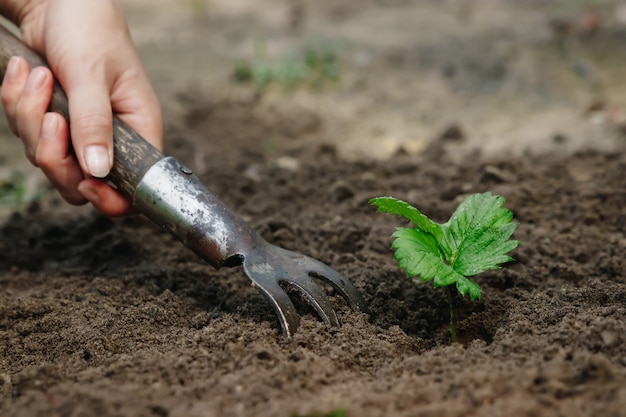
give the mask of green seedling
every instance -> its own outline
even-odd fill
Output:
[[[22,172],[16,171],[10,174],[9,178],[0,178],[0,210],[19,210],[29,204],[35,202],[42,200],[49,190],[45,189],[37,190],[29,190],[28,183],[28,177]]]
[[[13,209],[16,209],[22,206],[27,201],[26,182],[26,178],[21,172],[13,172],[8,180],[0,180],[0,207],[9,207]]]
[[[335,409],[330,411],[326,413],[314,412],[309,414],[301,415],[303,414],[293,413],[292,412],[291,417],[347,417],[347,411],[343,409],[339,408],[340,409]]]
[[[339,76],[339,65],[337,57],[333,49],[322,45],[310,45],[301,53],[287,55],[275,60],[268,58],[265,45],[261,43],[255,48],[255,59],[251,61],[240,61],[235,65],[233,77],[236,82],[252,84],[260,88],[264,88],[272,84],[278,85],[288,89],[300,84],[306,84],[316,86],[330,80],[336,80]]]
[[[400,268],[405,270],[408,277],[418,278],[422,281],[433,281],[435,287],[446,287],[450,306],[450,334],[452,343],[457,341],[457,313],[453,285],[462,296],[469,295],[472,300],[480,299],[482,293],[478,284],[468,278],[487,270],[498,269],[499,265],[513,259],[506,254],[521,244],[518,240],[509,240],[518,224],[512,221],[513,213],[502,206],[505,201],[503,197],[486,193],[471,195],[459,205],[448,222],[441,224],[432,221],[418,210],[407,203],[392,197],[382,197],[370,199],[370,204],[376,206],[378,211],[397,215],[408,220],[414,224],[413,228],[399,227],[392,236],[394,240],[391,246],[394,251],[394,257]]]

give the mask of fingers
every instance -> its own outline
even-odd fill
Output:
[[[19,137],[16,126],[16,109],[17,103],[26,83],[30,70],[27,62],[22,57],[12,56],[9,61],[2,84],[0,95],[6,117],[12,132]]]
[[[108,175],[113,163],[112,128],[112,114],[110,97],[108,87],[104,80],[81,77],[74,77],[67,87],[67,94],[69,99],[70,127],[72,134],[72,142],[80,165],[86,173],[97,178],[103,178]]]
[[[77,205],[83,204],[88,200],[78,191],[78,186],[84,178],[82,171],[69,151],[69,139],[67,123],[63,117],[56,113],[50,112],[45,114],[41,127],[41,133],[39,142],[36,148],[35,159],[36,163],[48,178],[56,187],[63,198],[71,204]]]
[[[28,159],[42,170],[67,202],[77,205],[89,201],[101,212],[110,216],[126,215],[132,212],[131,204],[112,187],[97,180],[85,180],[85,175],[106,176],[112,164],[112,114],[110,98],[106,89],[99,90],[91,85],[74,85],[70,111],[75,108],[73,115],[73,138],[74,155],[70,151],[69,130],[65,119],[59,114],[47,112],[52,93],[53,79],[50,69],[38,67],[31,71],[25,59],[15,57],[10,60],[0,93],[6,116],[12,131],[22,140]],[[120,100],[124,104],[128,105],[128,114],[121,115],[146,137],[152,138],[151,142],[157,147],[162,147],[162,129],[158,101],[146,79],[143,91],[134,91],[130,88],[125,89],[129,96]],[[101,101],[85,99],[94,96],[103,97]],[[137,80],[136,88],[141,88],[142,80]],[[87,168],[80,168],[83,163]]]
[[[10,74],[9,80],[5,80],[2,89],[2,99],[9,122],[13,131],[23,142],[26,155],[31,162],[36,165],[35,155],[40,136],[42,122],[51,98],[53,82],[53,78],[49,68],[37,67],[29,71],[28,65],[23,59],[13,58],[7,72]]]
[[[129,52],[129,57],[124,62],[124,70],[112,85],[110,98],[112,107],[117,115],[126,123],[134,129],[146,140],[159,149],[163,149],[163,132],[162,115],[159,101],[151,85],[138,56],[133,52]]]
[[[72,154],[69,153],[69,140],[67,123],[63,117],[56,113],[50,112],[45,114],[41,128],[41,135],[36,153],[36,162],[43,172],[56,187],[63,198],[71,204],[83,204],[88,201],[94,205],[96,209],[108,216],[119,216],[131,213],[131,206],[129,202],[110,186],[99,180],[93,179],[85,179],[82,171]]]
[[[47,113],[54,80],[49,70],[35,69],[31,71],[23,59],[13,58],[6,72],[0,95],[11,129],[24,143],[26,154],[33,164],[38,165],[55,185],[65,199],[74,204],[80,204],[88,200],[105,214],[118,215],[130,212],[130,204],[111,187],[92,178],[105,178],[110,172],[113,161],[112,114],[116,113],[154,146],[162,149],[163,129],[159,104],[134,47],[121,9],[114,0],[87,2],[80,0],[59,0],[52,2],[32,2],[41,6],[29,11],[20,22],[23,40],[44,56],[67,95],[70,125],[60,116]],[[68,131],[73,135],[70,147]]]
[[[50,101],[53,81],[52,75],[48,69],[40,67],[32,69],[26,81],[22,94],[19,99],[15,108],[16,126],[17,133],[24,145],[26,155],[33,164],[37,165],[35,155],[40,136],[43,119]]]
[[[85,198],[98,210],[105,215],[114,217],[127,215],[132,213],[132,207],[129,201],[122,196],[112,187],[101,181],[93,179],[87,179],[78,184],[78,189]]]
[[[83,173],[69,151],[69,138],[67,124],[64,118],[59,114],[47,112],[52,93],[53,78],[49,69],[41,67],[30,70],[27,62],[22,57],[12,57],[7,67],[0,94],[8,121],[14,134],[22,140],[27,158],[36,166],[40,167],[44,173],[56,187],[64,199],[72,204],[84,204],[87,200],[77,189],[78,184],[84,179]]]

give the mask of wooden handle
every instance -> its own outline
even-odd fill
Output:
[[[113,116],[113,123],[114,163],[111,171],[107,179],[117,187],[120,191],[128,196],[132,196],[137,186],[149,168],[165,156],[116,116]],[[5,28],[0,25],[0,77],[3,81],[9,59],[13,56],[20,56],[26,59],[32,68],[39,66],[48,67],[46,61],[38,54],[27,46]],[[67,97],[59,83],[55,80],[53,96],[48,110],[60,113],[69,122],[68,102]]]

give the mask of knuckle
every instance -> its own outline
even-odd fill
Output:
[[[14,105],[16,100],[14,91],[10,89],[9,85],[4,84],[0,90],[0,97],[3,107],[6,109]]]
[[[20,96],[15,105],[15,118],[19,120],[24,120],[25,123],[28,124],[32,123],[34,118],[38,117],[44,113],[45,109],[43,105],[42,97],[29,94],[24,92]]]
[[[15,129],[16,119],[16,109],[18,101],[18,96],[12,92],[9,92],[3,87],[0,92],[0,100],[1,100],[5,115],[12,129],[13,133],[17,135],[17,130]]]
[[[32,113],[31,111],[32,107],[30,101],[28,100],[23,95],[15,102],[15,114],[14,112],[15,117],[18,121],[23,120],[27,120]]]
[[[108,140],[111,138],[112,126],[112,120],[111,116],[100,113],[92,113],[90,114],[80,115],[71,117],[70,121],[72,130],[76,139],[81,140],[85,139],[89,140],[100,139],[104,139]]]
[[[38,167],[45,171],[51,171],[59,163],[54,159],[50,157],[49,153],[43,152],[36,152],[34,156],[34,161]]]

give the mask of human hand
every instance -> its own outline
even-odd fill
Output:
[[[12,57],[5,74],[0,95],[11,130],[23,141],[27,158],[42,170],[58,190],[65,200],[72,204],[83,204],[88,201],[104,214],[114,216],[130,213],[130,203],[112,187],[97,179],[107,177],[113,163],[112,117],[114,113],[156,147],[162,148],[162,122],[159,104],[134,47],[122,13],[114,0],[48,0],[0,1],[0,11],[20,27],[24,42],[43,55],[68,97],[70,120],[70,127],[61,115],[47,111],[53,88],[53,75],[47,68],[37,67],[31,70],[24,58]],[[70,152],[69,130],[75,158]]]

